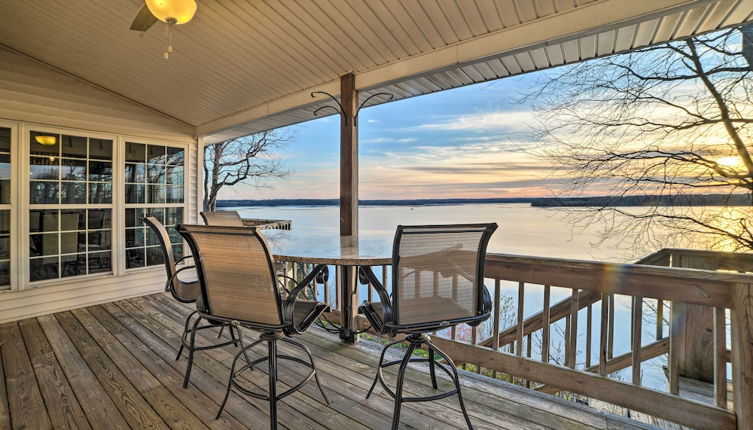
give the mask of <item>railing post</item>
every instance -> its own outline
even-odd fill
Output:
[[[732,294],[732,310],[731,314],[732,326],[731,336],[732,364],[734,391],[734,407],[737,418],[737,429],[753,429],[753,284],[734,284]]]

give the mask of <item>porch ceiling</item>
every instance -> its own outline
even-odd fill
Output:
[[[167,62],[161,57],[166,44],[164,27],[158,24],[143,34],[127,29],[142,0],[110,0],[107,5],[89,0],[46,1],[42,0],[6,0],[0,3],[0,43],[15,51],[192,126],[210,142],[312,119],[312,111],[321,104],[308,96],[313,90],[339,91],[338,77],[352,71],[363,98],[377,91],[389,91],[399,99],[609,54],[733,25],[753,18],[753,0],[406,0],[313,0],[281,1],[241,0],[201,0],[194,20],[174,30],[174,53]]]

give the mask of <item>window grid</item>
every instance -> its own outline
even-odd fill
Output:
[[[182,222],[184,214],[184,170],[185,148],[132,142],[126,142],[124,170],[125,186],[125,242],[126,270],[137,269],[164,264],[163,256],[157,236],[142,223],[145,216],[153,216],[163,224],[168,231],[176,259],[183,255],[183,241],[174,226]]]
[[[26,215],[29,222],[29,282],[35,282],[102,273],[112,273],[113,157],[113,140],[35,131],[29,131],[29,209]],[[46,144],[36,140],[37,136],[47,136]]]
[[[11,281],[11,215],[11,186],[12,182],[11,161],[11,129],[7,127],[0,127],[0,290],[5,290],[10,289]]]

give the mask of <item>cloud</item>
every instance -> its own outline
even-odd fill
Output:
[[[398,138],[382,137],[378,137],[380,138],[375,138],[362,140],[362,143],[412,143],[418,140],[415,138]]]
[[[368,118],[367,123],[378,123],[379,121],[380,120],[373,119],[369,119]]]
[[[475,131],[503,130],[512,131],[527,131],[531,125],[535,124],[536,120],[533,112],[529,111],[493,111],[489,112],[455,116],[439,122],[423,124],[417,127],[420,129],[454,131],[470,130]]]

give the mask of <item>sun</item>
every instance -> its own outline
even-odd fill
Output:
[[[716,163],[724,167],[733,168],[739,168],[743,167],[742,159],[738,156],[724,156],[726,157],[721,157],[716,160]]]

